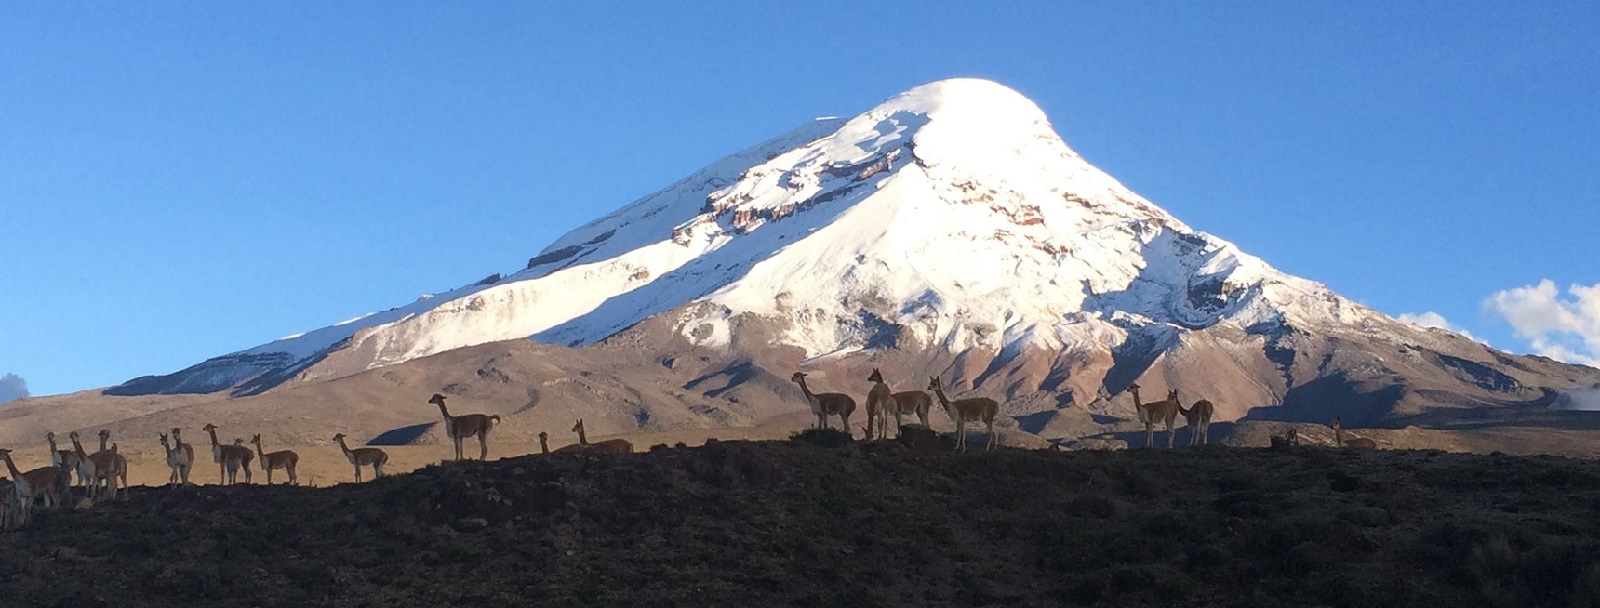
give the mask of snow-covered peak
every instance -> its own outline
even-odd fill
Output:
[[[895,96],[849,121],[831,138],[831,145],[821,150],[822,154],[840,162],[858,162],[893,147],[905,145],[909,140],[918,152],[918,157],[929,163],[975,162],[988,165],[995,156],[1013,156],[1016,148],[1035,138],[1058,141],[1044,113],[1030,100],[1013,90],[992,81],[964,78],[940,81],[917,87]]]
[[[1009,87],[981,79],[950,79],[912,88],[848,119],[821,119],[720,161],[562,237],[530,260],[525,268],[397,308],[244,351],[255,364],[302,369],[332,351],[360,352],[372,368],[484,342],[517,338],[578,345],[596,342],[653,315],[680,310],[676,323],[687,340],[708,347],[727,346],[735,318],[752,314],[780,324],[778,339],[818,355],[912,343],[959,349],[1063,348],[1126,338],[1128,331],[1178,332],[1223,323],[1251,326],[1288,319],[1366,319],[1370,312],[1336,297],[1318,284],[1284,275],[1219,238],[1193,230],[1082,159],[1061,140],[1037,105]],[[208,372],[231,381],[242,374],[218,372],[213,365]]]

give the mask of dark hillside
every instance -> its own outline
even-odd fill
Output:
[[[1452,455],[1441,453],[1217,448],[1064,453],[1017,451],[917,454],[893,443],[826,448],[803,442],[713,443],[703,447],[618,456],[537,456],[430,468],[373,483],[326,488],[206,487],[175,490],[138,488],[127,502],[74,513],[45,514],[29,529],[0,536],[0,601],[11,605],[444,606],[967,606],[1600,606],[1600,463],[1557,458]]]

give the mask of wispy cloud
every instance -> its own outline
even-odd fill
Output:
[[[1426,328],[1440,328],[1450,331],[1479,342],[1484,342],[1483,340],[1474,336],[1466,330],[1449,322],[1442,314],[1431,311],[1420,313],[1402,313],[1395,318],[1399,321]]]
[[[1563,361],[1600,367],[1600,283],[1591,286],[1569,285],[1566,299],[1554,282],[1547,279],[1533,285],[1499,291],[1484,301],[1484,309],[1503,318],[1511,325],[1516,336],[1528,340],[1535,353]]]
[[[3,403],[30,396],[26,380],[12,373],[0,376],[0,403]]]

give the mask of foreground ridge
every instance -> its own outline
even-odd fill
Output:
[[[441,602],[596,604],[1062,605],[1121,606],[1482,605],[1587,606],[1600,596],[1600,524],[1587,514],[1600,500],[1600,463],[1563,459],[1310,448],[1058,453],[1001,448],[987,453],[914,452],[888,441],[826,448],[802,442],[711,442],[702,448],[657,448],[643,454],[534,456],[432,467],[371,482],[324,487],[134,488],[130,500],[81,512],[46,514],[23,532],[0,535],[0,576],[8,581],[8,601],[41,603],[110,601],[134,605],[176,601],[209,604],[437,605]]]

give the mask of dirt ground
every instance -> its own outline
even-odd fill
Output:
[[[264,443],[266,451],[291,450],[298,455],[297,475],[301,485],[324,487],[354,481],[354,469],[336,444],[278,446]],[[684,443],[695,447],[709,439],[730,440],[784,439],[801,427],[795,425],[716,429],[696,429],[631,433],[625,436],[640,452],[652,445]],[[159,443],[153,441],[146,445],[135,442],[119,443],[119,451],[129,463],[129,484],[135,486],[159,486],[167,484],[171,474]],[[401,474],[454,459],[454,451],[450,444],[380,446],[389,456],[386,474]],[[197,485],[217,485],[222,473],[210,455],[209,441],[203,433],[198,443],[185,434],[184,441],[195,446],[197,463],[191,471],[190,482]],[[519,437],[491,436],[489,459],[531,455],[539,452],[538,442]],[[49,465],[48,446],[41,441],[34,447],[18,446],[13,456],[20,471]],[[469,459],[476,459],[480,450],[474,438],[464,442],[463,451]],[[576,437],[552,437],[548,445],[553,450],[576,442]],[[258,461],[252,464],[253,483],[266,484],[266,474],[260,469]],[[279,484],[288,482],[282,469],[273,472],[273,482]],[[591,441],[603,441],[614,436],[597,435],[589,437]],[[363,480],[370,479],[372,471],[369,466],[362,471]],[[85,450],[96,451],[99,444],[84,443]],[[9,474],[0,471],[0,478],[10,478]],[[70,450],[70,444],[62,444],[61,448]],[[350,448],[364,447],[351,442]],[[242,472],[237,479],[244,481]]]
[[[883,442],[828,447],[825,437],[803,440],[710,442],[704,446],[625,455],[528,456],[423,468],[375,482],[318,488],[249,486],[134,489],[126,501],[73,512],[45,513],[23,531],[0,535],[0,605],[431,606],[738,606],[765,605],[835,606],[1595,606],[1600,601],[1600,462],[1562,458],[1449,454],[1433,451],[1208,448],[1065,453],[1008,449],[960,454]]]
[[[1527,455],[1550,454],[1600,459],[1600,430],[1505,426],[1466,430],[1422,429],[1352,429],[1349,435],[1373,438],[1385,449],[1423,449],[1486,454],[1494,452]],[[591,442],[625,437],[641,452],[657,444],[698,446],[710,439],[723,441],[784,439],[814,423],[808,412],[772,419],[760,426],[723,428],[697,428],[632,432],[622,435],[590,435]],[[293,450],[300,456],[297,474],[301,485],[320,487],[354,481],[354,470],[336,444],[330,442],[314,445],[264,445],[268,451]],[[1254,422],[1213,424],[1211,434],[1212,442],[1237,447],[1264,447],[1270,444],[1270,437],[1292,427],[1299,429],[1303,441],[1312,445],[1333,445],[1333,431],[1321,424]],[[129,460],[129,482],[135,486],[159,486],[167,483],[170,473],[158,442],[122,437],[118,449]],[[388,474],[401,474],[454,459],[450,444],[427,444],[380,446],[389,456]],[[211,460],[208,437],[194,428],[183,439],[195,446],[197,463],[189,480],[197,485],[216,485],[222,476],[218,465]],[[490,460],[539,454],[539,446],[535,437],[501,432],[490,437]],[[29,445],[13,444],[14,458],[21,470],[48,465],[48,449],[42,440]],[[1101,434],[1134,447],[1144,446],[1143,428],[1129,421],[1119,431]],[[1043,439],[1016,432],[1015,425],[1002,428],[1001,434],[1028,448],[1044,444]],[[556,449],[576,442],[576,437],[564,427],[550,430],[549,448]],[[951,433],[954,425],[938,411],[933,419],[934,430]],[[468,438],[463,449],[469,459],[478,457],[477,440]],[[266,476],[257,463],[253,468],[253,483],[266,484]],[[1189,429],[1180,427],[1175,440],[1179,446],[1187,445]],[[273,472],[274,484],[288,481],[282,470]],[[1157,445],[1165,446],[1166,431],[1158,430]],[[98,450],[98,443],[85,443],[85,449]],[[370,478],[370,469],[363,470],[363,479]],[[857,438],[863,431],[855,427]],[[64,441],[59,447],[70,448]],[[0,477],[10,478],[1,470]]]

